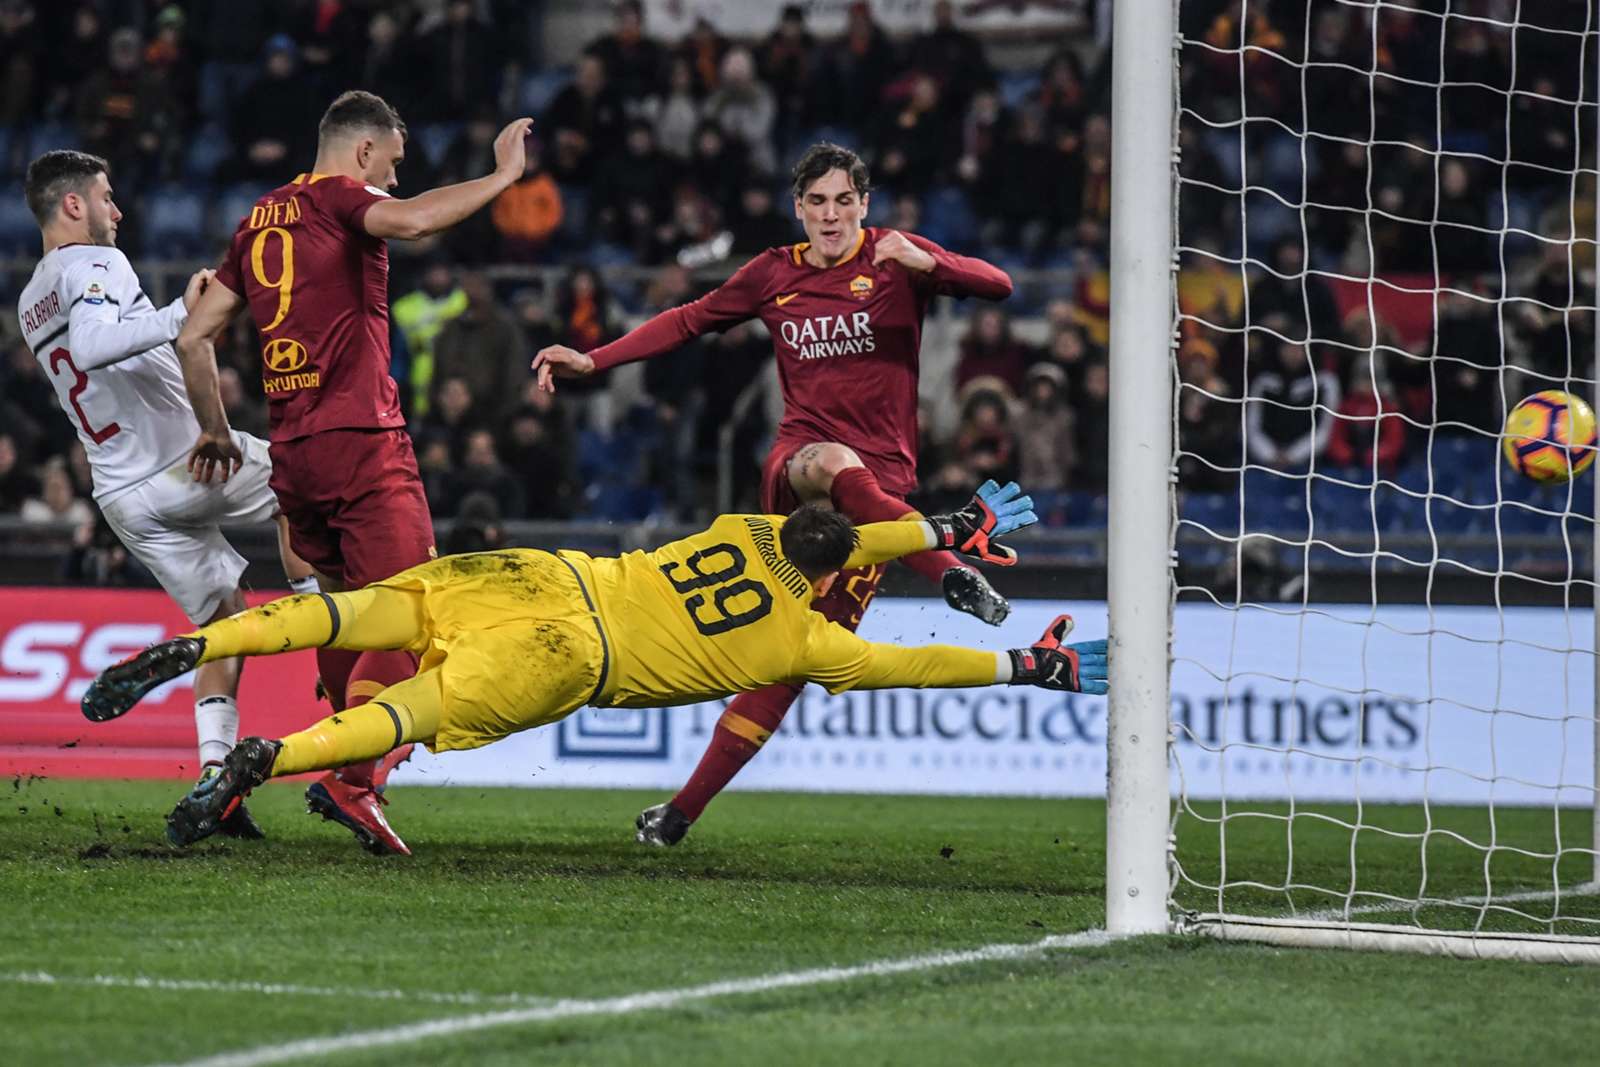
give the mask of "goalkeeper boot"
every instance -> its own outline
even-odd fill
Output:
[[[176,846],[188,845],[210,836],[222,828],[222,823],[235,813],[248,793],[268,778],[281,746],[278,742],[256,737],[244,739],[231,751],[217,774],[205,777],[181,800],[166,820],[166,836]]]
[[[991,625],[998,626],[1006,619],[1010,612],[1010,606],[1007,600],[996,591],[982,573],[969,567],[951,567],[945,571],[942,577],[942,586],[945,600],[950,607],[973,616]]]
[[[690,819],[668,801],[648,808],[641,812],[636,820],[636,842],[659,847],[671,847],[681,841],[692,824]]]
[[[412,852],[387,823],[381,809],[388,801],[375,788],[346,783],[331,772],[312,784],[305,793],[309,813],[318,814],[349,829],[364,849],[376,855],[400,854],[410,856]]]
[[[93,681],[85,692],[80,705],[82,713],[89,720],[99,722],[111,720],[124,714],[153,689],[194,669],[198,664],[205,647],[204,639],[199,637],[177,637],[155,645],[104,670]]]
[[[249,812],[245,804],[242,802],[219,823],[219,830],[223,835],[237,839],[260,840],[266,836]],[[220,775],[223,765],[221,761],[210,761],[205,764],[201,776],[192,792],[203,790],[207,788],[211,780]]]

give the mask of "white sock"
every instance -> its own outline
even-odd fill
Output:
[[[239,714],[235,697],[217,694],[198,699],[195,708],[195,717],[201,763],[220,762],[225,759],[237,740]]]
[[[315,575],[309,575],[299,579],[289,579],[288,583],[291,590],[294,594],[312,594],[320,592],[320,587]]]

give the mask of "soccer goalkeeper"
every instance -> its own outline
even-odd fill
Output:
[[[1106,693],[1106,642],[1064,645],[1072,620],[1061,615],[1032,647],[996,652],[938,645],[914,648],[868,642],[809,608],[840,572],[935,548],[953,549],[1004,565],[1016,555],[991,539],[1035,522],[1031,501],[1014,483],[1002,488],[989,483],[960,511],[923,520],[880,522],[857,528],[842,514],[811,504],[788,516],[726,515],[702,532],[651,551],[598,559],[573,551],[508,550],[440,558],[356,591],[290,597],[249,610],[161,643],[101,673],[82,699],[84,715],[98,722],[120,716],[156,686],[214,658],[320,648],[408,650],[421,658],[417,675],[281,740],[244,739],[227,759],[223,772],[183,798],[167,820],[169,839],[182,846],[207,837],[250,790],[268,778],[326,769],[377,757],[406,742],[423,742],[435,751],[476,748],[513,733],[557,721],[583,706],[651,707],[700,701],[781,682],[816,681],[834,693],[853,688],[968,687],[1005,683],[1093,693]]]

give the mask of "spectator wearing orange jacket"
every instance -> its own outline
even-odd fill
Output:
[[[531,140],[527,149],[524,176],[499,195],[492,204],[491,220],[500,237],[502,255],[515,259],[535,259],[561,225],[564,214],[561,192],[558,185],[543,165],[542,153]]]

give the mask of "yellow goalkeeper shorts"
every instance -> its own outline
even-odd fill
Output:
[[[439,727],[429,747],[435,751],[476,748],[516,732],[555,722],[599,697],[608,660],[607,649],[574,568],[554,554],[529,549],[444,557],[408,570],[376,585],[422,594],[427,633],[419,671],[440,669],[444,706]]]

